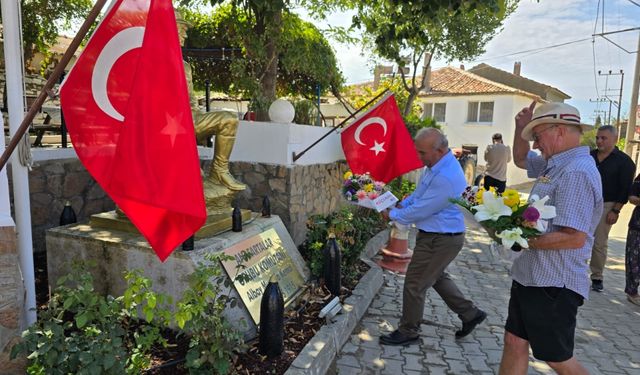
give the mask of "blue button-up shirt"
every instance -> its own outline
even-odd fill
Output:
[[[455,204],[450,202],[449,198],[459,198],[466,187],[466,181],[461,166],[449,150],[432,168],[425,168],[423,175],[414,192],[401,202],[401,208],[395,208],[390,211],[389,218],[402,224],[415,224],[417,228],[427,232],[448,233],[464,232],[465,228],[463,216]]]
[[[529,177],[538,178],[530,193],[541,197],[550,196],[548,204],[556,207],[556,217],[549,220],[548,232],[558,231],[564,226],[588,234],[584,246],[575,249],[543,250],[527,249],[514,262],[512,269],[512,278],[524,286],[551,287],[565,287],[587,298],[589,289],[588,266],[587,261],[591,254],[593,235],[601,216],[603,205],[600,176],[587,147],[577,147],[552,156],[548,161],[531,151],[527,158],[527,168]]]

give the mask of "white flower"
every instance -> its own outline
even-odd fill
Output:
[[[513,244],[517,242],[522,248],[528,248],[528,243],[526,239],[522,237],[523,233],[521,229],[517,227],[513,229],[507,229],[495,235],[501,239],[502,245],[509,249],[513,246]]]
[[[539,196],[534,194],[530,197],[530,201],[529,206],[536,208],[540,214],[540,219],[549,219],[556,217],[556,208],[553,206],[546,206],[545,203],[550,199],[548,195],[540,199]],[[546,232],[546,226],[543,220],[538,220],[536,223],[536,229],[540,232]]]
[[[512,212],[511,208],[504,204],[504,201],[502,197],[496,197],[493,193],[489,191],[484,191],[482,197],[483,204],[472,207],[477,212],[473,215],[477,220],[481,222],[487,220],[497,221],[499,217],[504,216],[511,216]]]

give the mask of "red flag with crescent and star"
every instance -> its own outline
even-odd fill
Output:
[[[403,174],[425,166],[418,157],[413,141],[404,123],[393,94],[389,94],[377,103],[363,115],[342,131],[341,136],[342,147],[348,164],[353,173],[358,174],[368,173],[376,180],[386,183]]]
[[[206,211],[195,136],[174,12],[171,0],[116,0],[111,6],[61,87],[60,94],[62,108],[75,151],[84,166],[148,241],[162,262],[175,248],[201,227],[206,218]]]

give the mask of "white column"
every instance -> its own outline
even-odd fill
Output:
[[[15,214],[19,260],[26,293],[25,303],[23,311],[24,315],[24,322],[28,325],[33,324],[36,320],[35,284],[30,209],[30,202],[28,176],[28,171],[26,167],[21,165],[18,158],[18,153],[14,152],[10,160],[11,164]],[[21,27],[19,21],[20,17],[18,4],[18,0],[0,0],[3,24],[4,48],[6,82],[7,92],[6,92],[9,116],[10,134],[13,136],[19,127],[25,114],[23,86],[22,51],[20,43]]]

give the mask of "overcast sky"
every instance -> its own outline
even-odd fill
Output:
[[[608,77],[598,75],[597,71],[618,73],[622,69],[625,73],[622,104],[622,118],[628,113],[639,32],[634,31],[610,35],[610,39],[632,53],[628,53],[599,36],[592,43],[591,34],[602,32],[602,7],[604,2],[604,31],[608,32],[640,26],[640,5],[640,0],[521,0],[518,8],[506,21],[503,28],[486,47],[486,52],[474,61],[459,62],[433,61],[433,69],[449,65],[458,67],[462,62],[467,69],[481,62],[512,72],[514,61],[522,61],[522,76],[556,87],[572,97],[568,103],[578,107],[585,121],[593,122],[595,110],[609,110],[609,103],[589,102],[604,97],[606,87],[608,96],[617,100],[620,84],[620,75]],[[342,70],[348,83],[359,83],[372,80],[373,65],[366,56],[362,56],[359,47],[345,46],[333,43]],[[348,14],[335,14],[328,20],[331,25],[348,25],[352,16]],[[525,53],[515,53],[588,38],[588,40],[560,47]],[[614,118],[617,112],[612,109]]]

